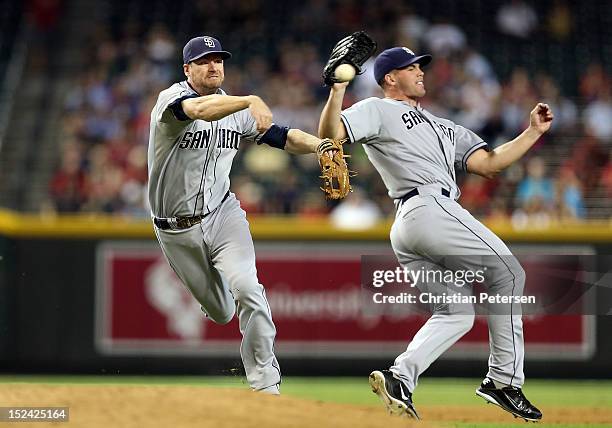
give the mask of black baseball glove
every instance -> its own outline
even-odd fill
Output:
[[[358,75],[362,73],[361,67],[374,52],[377,46],[376,42],[364,31],[358,31],[342,39],[334,46],[329,59],[324,68],[322,77],[326,85],[331,86],[338,81],[334,77],[334,70],[340,65],[346,63],[352,65],[356,70]]]

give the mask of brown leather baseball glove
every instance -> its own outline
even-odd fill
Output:
[[[348,168],[345,158],[350,157],[349,155],[344,155],[342,145],[346,140],[323,139],[317,149],[317,154],[321,170],[321,177],[323,181],[321,189],[325,194],[326,199],[341,199],[347,196],[348,193],[352,191],[349,180],[350,176],[355,175]]]

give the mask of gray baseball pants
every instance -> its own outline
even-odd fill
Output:
[[[419,194],[405,201],[398,209],[391,231],[391,243],[400,264],[408,269],[473,270],[484,269],[487,274],[487,290],[489,295],[522,296],[526,275],[519,263],[501,239],[476,219],[452,198],[442,196],[440,186],[428,185],[419,188]],[[404,352],[396,358],[391,371],[406,384],[410,391],[414,391],[420,375],[442,354],[472,328],[475,316],[473,304],[452,304],[432,306],[433,314],[417,333]],[[503,384],[521,387],[524,381],[523,365],[524,345],[520,304],[509,304],[501,310],[497,305],[495,314],[488,314],[490,355],[488,363],[489,369],[487,376]],[[437,295],[461,292],[466,293],[465,288],[457,288],[446,284],[420,283],[419,290]]]
[[[154,228],[163,253],[173,270],[201,305],[210,319],[219,324],[228,324],[237,312],[242,340],[240,351],[248,382],[253,389],[277,393],[281,377],[279,365],[274,353],[274,343],[276,331],[263,285],[259,283],[255,263],[255,251],[246,216],[234,194],[233,193],[212,213],[203,219],[201,223],[185,230],[162,230]]]

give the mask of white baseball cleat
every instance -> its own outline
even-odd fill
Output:
[[[261,389],[255,391],[271,395],[280,395],[280,388],[279,384],[277,384]]]

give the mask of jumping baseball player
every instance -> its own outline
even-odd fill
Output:
[[[230,187],[229,175],[233,159],[241,145],[247,142],[262,143],[297,154],[327,151],[326,142],[297,129],[290,129],[273,124],[271,110],[258,96],[229,96],[220,88],[224,79],[224,61],[232,55],[221,48],[220,41],[210,36],[192,38],[183,48],[183,69],[187,80],[174,84],[160,93],[151,115],[148,155],[148,193],[156,235],[166,259],[210,319],[219,324],[227,324],[237,314],[243,339],[240,350],[248,382],[253,390],[278,394],[281,374],[274,352],[275,327],[263,287],[257,279],[254,248],[246,216]]]
[[[333,138],[348,138],[351,143],[362,143],[367,156],[381,176],[397,208],[396,217],[390,233],[392,247],[400,263],[410,269],[424,266],[434,269],[471,270],[488,269],[489,290],[509,296],[522,296],[525,279],[524,271],[505,244],[490,230],[457,203],[460,191],[455,181],[455,168],[490,178],[520,159],[550,127],[554,116],[548,105],[540,103],[530,112],[530,126],[515,139],[492,150],[473,132],[449,120],[437,117],[420,106],[419,101],[426,93],[423,68],[433,59],[430,55],[416,55],[406,47],[395,47],[384,51],[375,60],[374,75],[384,94],[384,98],[368,98],[343,111],[341,107],[347,83],[332,83],[330,95],[321,115],[318,135]],[[371,387],[392,413],[419,418],[411,399],[420,375],[444,352],[472,328],[475,309],[469,304],[450,304],[434,306],[432,315],[389,369],[372,372],[369,379]],[[489,316],[490,347],[489,370],[476,394],[518,417],[531,421],[541,420],[542,413],[526,399],[521,390],[524,380],[523,367],[524,347],[520,305],[510,305],[507,312]],[[452,287],[444,287],[439,284],[420,285],[435,294],[453,293]]]

